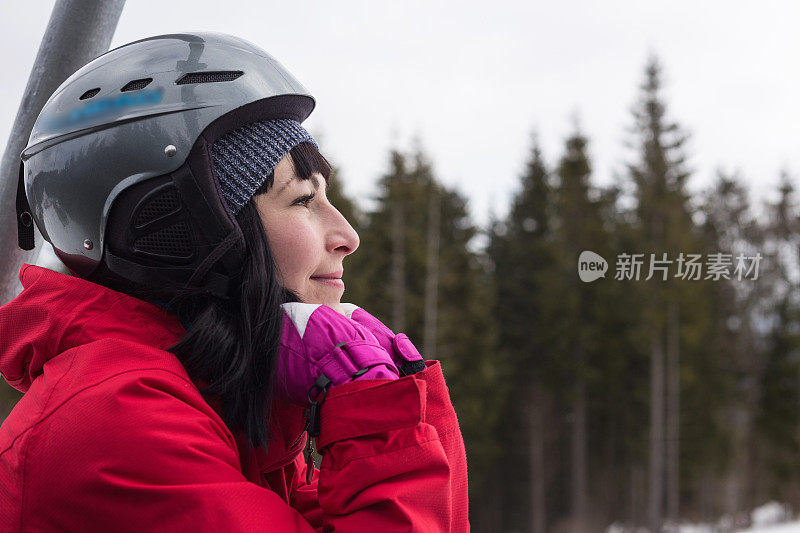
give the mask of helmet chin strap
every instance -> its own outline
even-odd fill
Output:
[[[152,285],[154,282],[163,287],[172,287],[180,288],[185,286],[175,281],[175,277],[185,275],[187,269],[179,267],[145,267],[127,259],[118,256],[106,249],[104,253],[104,261],[109,270],[129,280],[144,286]],[[232,280],[227,276],[214,272],[208,272],[202,277],[196,278],[202,280],[202,286],[207,290],[217,296],[226,299],[230,297],[228,293]]]
[[[187,285],[191,286],[204,278],[210,269],[215,264],[237,243],[238,236],[236,231],[232,231],[219,243],[215,247],[198,266],[187,282]]]

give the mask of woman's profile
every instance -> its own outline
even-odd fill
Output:
[[[411,341],[356,304],[342,303],[344,259],[359,247],[359,236],[326,197],[332,169],[302,124],[316,105],[308,91],[275,58],[248,42],[222,33],[160,35],[118,47],[87,64],[62,84],[42,109],[22,158],[17,199],[19,245],[31,250],[35,224],[72,276],[25,263],[20,270],[21,294],[0,308],[0,371],[7,382],[25,394],[0,428],[0,531],[468,531],[467,473],[463,440],[438,361],[425,361]]]

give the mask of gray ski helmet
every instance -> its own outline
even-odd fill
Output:
[[[157,36],[129,43],[99,56],[68,78],[47,101],[34,126],[22,158],[17,199],[19,245],[27,250],[33,247],[32,219],[66,267],[81,278],[92,278],[103,274],[139,285],[166,287],[197,286],[226,297],[231,279],[240,271],[245,248],[243,233],[222,198],[209,158],[211,144],[221,135],[244,124],[259,120],[287,118],[303,122],[316,105],[308,91],[272,56],[245,40],[216,32]]]

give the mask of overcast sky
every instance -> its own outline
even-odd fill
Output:
[[[650,50],[662,58],[670,116],[690,131],[689,155],[694,174],[689,187],[696,191],[711,183],[717,168],[740,172],[759,199],[774,189],[781,169],[788,170],[795,183],[800,175],[800,30],[800,1],[655,1],[627,0],[539,2],[311,1],[300,2],[128,0],[111,46],[157,34],[197,30],[232,33],[256,43],[280,60],[315,96],[318,106],[304,125],[321,139],[322,149],[340,168],[347,193],[363,201],[374,195],[377,178],[386,170],[390,146],[407,149],[415,135],[421,139],[442,181],[467,195],[475,221],[485,223],[490,209],[503,215],[517,186],[534,130],[538,133],[548,163],[556,163],[576,114],[590,141],[595,183],[607,184],[631,156],[624,146],[630,113]],[[0,86],[0,141],[4,146],[54,1],[0,1],[0,51],[3,61],[3,82]]]

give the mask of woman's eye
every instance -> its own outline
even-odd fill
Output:
[[[298,198],[295,202],[296,205],[301,205],[308,208],[308,204],[312,201],[315,196],[314,192],[312,194],[302,196],[302,197]]]

